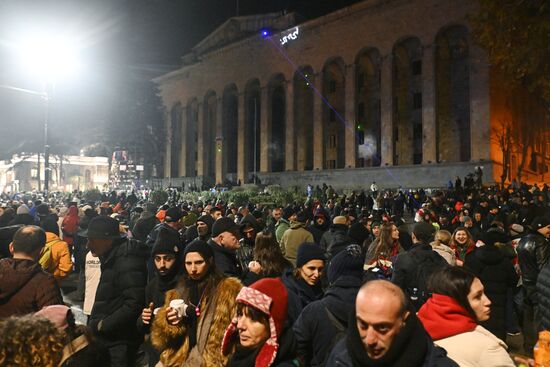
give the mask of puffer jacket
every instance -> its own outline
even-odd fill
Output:
[[[72,270],[73,264],[70,252],[68,243],[60,239],[58,235],[50,232],[46,232],[46,246],[51,246],[51,255],[53,274],[56,279],[60,279],[64,278],[70,274]]]
[[[8,258],[0,260],[0,319],[11,316],[20,315],[36,312],[48,305],[63,304],[61,293],[53,275],[46,273],[37,262],[30,260]]]
[[[536,289],[538,297],[539,313],[541,320],[541,325],[543,330],[550,330],[550,262],[548,262],[541,271],[537,279]]]
[[[348,236],[348,226],[341,224],[333,224],[328,231],[324,233],[321,239],[320,244],[321,248],[325,251],[329,259],[336,255],[339,252],[344,249],[354,241]]]
[[[280,244],[282,252],[286,259],[293,263],[295,266],[298,248],[302,243],[307,242],[313,242],[313,236],[310,232],[305,229],[305,224],[298,222],[292,222],[290,228],[283,235]]]
[[[141,314],[145,300],[145,287],[147,282],[146,261],[148,252],[144,245],[137,241],[125,239],[115,245],[107,254],[100,256],[101,266],[101,278],[96,292],[95,301],[89,321],[89,325],[92,330],[107,347],[126,341],[134,341],[137,335],[136,328],[136,319]],[[101,328],[98,327],[101,321]]]

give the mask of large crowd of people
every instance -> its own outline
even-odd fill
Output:
[[[169,202],[159,207],[134,194],[107,193],[97,202],[82,200],[76,195],[53,201],[30,195],[2,196],[0,219],[0,366],[373,366],[516,366],[506,344],[508,337],[522,336],[521,353],[529,364],[540,331],[550,329],[550,187],[513,184],[507,188],[483,187],[472,179],[464,186],[459,178],[443,190],[380,190],[375,182],[368,188],[345,195],[326,185],[306,188],[304,202],[290,202],[282,206],[245,203],[239,206],[220,200],[186,202],[171,194]],[[88,325],[76,325],[71,309],[64,304],[60,283],[72,273],[78,273],[78,295],[82,297]]]

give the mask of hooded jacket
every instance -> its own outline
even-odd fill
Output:
[[[343,224],[333,224],[328,231],[324,233],[321,239],[320,244],[321,248],[325,251],[329,259],[333,257],[339,252],[344,249],[354,241],[348,236],[348,226]]]
[[[48,305],[63,304],[61,293],[53,275],[44,272],[38,263],[30,260],[8,258],[0,260],[0,319],[11,316],[20,315],[36,312]]]
[[[342,327],[347,328],[350,315],[354,312],[355,302],[358,291],[362,283],[362,279],[351,276],[342,276],[326,291],[324,297],[320,300],[312,302],[306,306],[294,324],[293,328],[297,343],[298,355],[304,359],[308,365],[313,367],[318,366],[324,366],[329,356],[333,346],[340,340],[337,338],[339,331],[333,322],[329,322],[327,310],[334,316]]]
[[[68,243],[62,240],[55,234],[50,232],[46,232],[46,246],[51,246],[51,258],[52,262],[53,274],[56,279],[60,279],[64,278],[70,274],[72,270],[73,264],[69,250],[69,246]]]
[[[296,264],[296,260],[298,248],[302,243],[307,242],[314,242],[313,236],[310,232],[305,229],[305,224],[300,222],[292,222],[290,228],[291,229],[286,230],[281,239],[280,244],[283,255],[291,262],[295,265]]]

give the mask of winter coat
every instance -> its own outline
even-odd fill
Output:
[[[209,239],[207,243],[210,246],[214,253],[214,259],[217,269],[222,273],[228,276],[236,277],[237,278],[241,277],[243,272],[241,267],[237,260],[236,254],[235,250],[220,246],[211,239]]]
[[[135,342],[137,338],[136,327],[136,319],[141,313],[144,306],[144,292],[147,279],[146,265],[147,249],[138,241],[124,239],[114,244],[112,249],[100,257],[101,265],[101,276],[95,297],[95,301],[89,321],[89,325],[93,332],[108,348],[126,342]]]
[[[434,294],[422,307],[418,313],[418,317],[436,344],[446,350],[449,357],[461,366],[472,367],[486,367],[515,366],[508,354],[506,344],[477,323],[469,312],[452,297],[438,294]]]
[[[486,245],[476,249],[467,255],[465,259],[464,266],[473,272],[480,280],[484,286],[486,295],[491,301],[491,316],[489,320],[480,324],[501,339],[506,341],[505,315],[506,305],[507,289],[516,286],[518,278],[512,264],[495,245]]]
[[[50,232],[46,232],[46,246],[51,246],[51,269],[53,269],[53,274],[56,279],[60,279],[64,278],[70,274],[73,267],[73,263],[71,259],[71,256],[68,243],[60,239],[58,235]]]
[[[456,255],[455,251],[448,246],[438,241],[435,241],[430,243],[430,244],[435,252],[436,252],[448,262],[451,266],[455,266],[456,264]]]
[[[375,363],[370,364],[366,357],[366,352],[359,337],[356,324],[349,328],[347,336],[337,344],[330,354],[326,367],[359,367],[363,366],[368,367],[372,366],[381,367],[455,367],[459,366],[447,356],[445,350],[436,346],[423,328],[422,325],[412,313],[408,319],[404,327],[409,327],[414,328],[402,347],[397,353],[396,360],[384,364],[379,361]],[[361,354],[357,357],[361,360],[360,364],[354,364],[352,354]],[[362,349],[358,352],[353,351],[353,345]],[[419,347],[424,348],[422,355],[419,355]]]
[[[463,333],[435,341],[436,345],[446,350],[449,358],[457,362],[460,367],[514,367],[515,365],[507,351],[507,347],[505,343],[479,324],[474,331]]]
[[[354,241],[348,236],[348,226],[341,224],[333,224],[329,230],[330,231],[325,232],[321,239],[320,244],[321,248],[325,251],[329,259],[336,255],[339,252],[344,249]]]
[[[535,286],[539,272],[549,260],[550,256],[550,244],[548,240],[537,231],[532,231],[532,232],[521,238],[518,244],[517,250],[519,265],[521,269],[523,285]]]
[[[308,285],[303,279],[298,279],[294,276],[293,269],[288,269],[281,278],[288,292],[288,309],[287,320],[292,325],[297,319],[305,306],[314,301],[318,300],[322,297],[323,293],[322,289],[320,285],[312,286]]]
[[[188,331],[185,322],[175,325],[169,324],[166,317],[166,308],[161,308],[155,318],[151,331],[151,340],[153,344],[161,353],[161,361],[164,367],[185,366],[193,367],[220,366],[225,366],[231,356],[223,356],[221,352],[221,344],[225,330],[236,314],[236,297],[242,286],[238,279],[231,277],[222,279],[210,297],[204,297],[200,307],[201,311],[197,324],[196,344],[190,351]],[[169,304],[171,300],[181,298],[178,292],[176,289],[166,292],[165,306]],[[200,356],[202,356],[202,362],[198,363]]]
[[[348,328],[348,320],[354,309],[356,296],[362,283],[361,279],[350,276],[342,276],[326,291],[324,297],[320,300],[309,303],[303,310],[294,324],[293,328],[297,343],[297,350],[298,356],[302,357],[306,362],[306,364],[313,367],[318,366],[324,366],[329,356],[330,352],[339,340],[338,336],[342,337],[340,328]],[[330,319],[332,317],[337,320],[338,324]]]
[[[290,227],[291,228],[285,231],[281,239],[280,244],[283,255],[294,265],[296,264],[296,259],[298,248],[302,243],[307,242],[313,242],[313,236],[310,232],[305,229],[305,224],[298,222],[292,222]]]
[[[63,239],[67,242],[68,245],[72,245],[74,237],[75,237],[79,227],[78,207],[74,206],[69,206],[68,213],[63,220],[61,227],[63,235]]]
[[[67,345],[64,348],[61,362],[59,363],[59,367],[94,367],[98,366],[107,367],[111,366],[109,355],[107,350],[101,345],[97,343],[89,341],[85,334],[82,334],[74,339]]]
[[[275,228],[275,232],[277,241],[280,245],[284,232],[290,228],[290,222],[284,218],[280,218],[278,222],[276,223]]]
[[[63,301],[60,290],[54,278],[51,274],[45,272],[37,262],[30,260],[8,258],[0,260],[0,319],[5,317],[21,315],[36,312],[48,305],[63,304]]]
[[[160,223],[158,219],[152,214],[148,212],[149,216],[141,216],[135,223],[132,229],[132,234],[134,238],[140,241],[145,242],[148,236],[155,227]]]

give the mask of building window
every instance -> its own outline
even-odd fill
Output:
[[[33,179],[37,179],[38,177],[38,169],[36,168],[31,168],[31,178]]]
[[[422,107],[422,93],[414,93],[413,98],[413,108],[416,109],[421,109]]]
[[[422,73],[422,61],[420,60],[416,60],[412,62],[412,74],[415,75],[421,75]]]
[[[336,160],[328,160],[327,163],[327,168],[330,169],[335,169],[336,167]]]
[[[331,135],[329,136],[328,147],[329,149],[333,149],[336,148],[336,135]]]
[[[356,134],[357,134],[357,139],[358,145],[363,145],[365,142],[365,134],[363,130],[358,130]]]
[[[336,121],[336,114],[335,110],[331,109],[330,108],[329,117],[329,121],[332,122]]]
[[[364,73],[360,73],[358,76],[358,82],[357,80],[358,86],[358,90],[361,91],[364,89],[364,81],[365,77]]]
[[[336,81],[334,80],[330,80],[329,83],[329,92],[331,93],[335,93],[336,91]]]

